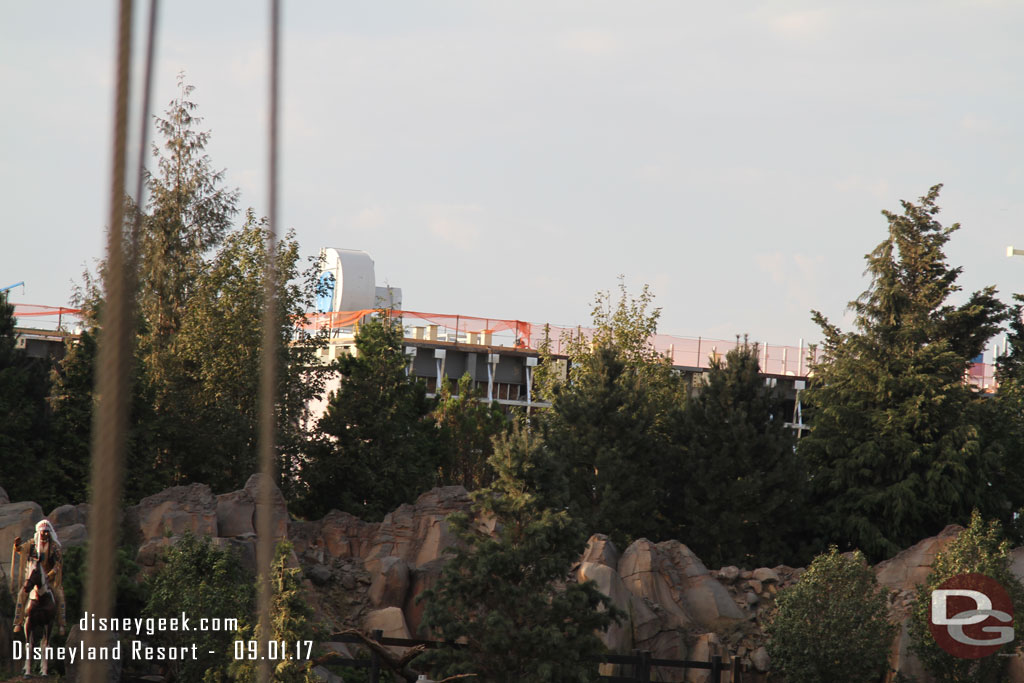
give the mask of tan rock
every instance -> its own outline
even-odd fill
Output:
[[[26,501],[27,502],[8,503],[0,506],[0,567],[3,571],[3,579],[9,581],[11,577],[11,549],[15,538],[20,536],[25,541],[33,536],[36,523],[43,519],[42,508],[34,502]]]
[[[753,579],[765,584],[770,583],[780,583],[780,578],[778,574],[774,569],[768,568],[758,568],[753,571]]]
[[[382,560],[379,571],[374,577],[369,592],[370,605],[377,608],[394,606],[400,608],[404,605],[410,584],[410,573],[408,564],[400,557],[387,557]]]
[[[767,672],[770,668],[770,658],[765,647],[761,646],[756,649],[751,653],[750,658],[751,662],[756,670],[760,672]]]
[[[612,604],[628,615],[630,614],[630,601],[633,597],[626,588],[616,570],[605,564],[597,562],[582,562],[577,572],[577,578],[579,582],[593,581],[599,591],[610,598]],[[610,652],[621,654],[629,653],[633,647],[633,638],[632,625],[628,618],[618,625],[614,623],[604,632],[599,634],[602,641]]]
[[[595,563],[604,565],[617,570],[618,565],[620,558],[620,554],[612,541],[605,534],[594,534],[589,539],[585,550],[581,559],[582,563]]]
[[[443,558],[438,559],[415,568],[410,573],[410,585],[404,611],[406,616],[406,621],[412,633],[427,637],[428,634],[421,632],[422,617],[425,608],[425,604],[417,602],[417,598],[422,592],[431,588],[437,583],[446,562]]]
[[[957,525],[949,525],[936,536],[925,539],[890,559],[882,562],[875,566],[876,577],[881,585],[891,589],[904,590],[912,589],[925,581],[936,555],[940,551],[964,529]]]
[[[223,537],[245,537],[256,533],[256,506],[259,500],[263,480],[261,473],[251,475],[243,489],[223,494],[217,496],[216,510],[217,522],[217,535]],[[270,482],[273,511],[272,530],[276,541],[287,537],[289,517],[286,502],[276,484]]]
[[[688,657],[691,661],[710,662],[713,655],[723,656],[726,654],[724,645],[718,635],[714,633],[706,633],[699,635],[690,650]],[[711,680],[711,671],[707,669],[687,669],[683,680],[687,683],[706,683]]]
[[[434,489],[421,495],[414,505],[403,505],[387,515],[377,528],[369,542],[369,547],[359,555],[364,559],[368,571],[375,574],[379,569],[379,563],[387,556],[402,557],[412,568],[424,565],[442,557],[447,549],[455,545],[457,540],[448,527],[445,517],[454,512],[468,510],[471,502],[465,489],[459,485]]]
[[[188,486],[173,487],[142,500],[138,505],[128,508],[126,515],[128,528],[137,535],[141,546],[158,538],[182,536],[187,530],[197,536],[217,537],[217,499],[206,484],[193,484]]]
[[[382,609],[372,611],[368,613],[364,622],[364,628],[367,633],[377,630],[383,631],[383,637],[410,639],[410,633],[401,609],[397,607],[387,607]]]
[[[910,618],[902,620],[901,626],[893,643],[890,653],[889,665],[891,670],[888,680],[904,680],[917,681],[921,683],[928,683],[934,679],[926,670],[916,655],[910,650],[912,639],[909,633]]]

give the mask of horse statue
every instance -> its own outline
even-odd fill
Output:
[[[26,643],[25,661],[23,673],[26,677],[31,675],[33,647],[42,647],[40,662],[41,674],[48,677],[48,662],[45,655],[45,648],[48,647],[53,623],[57,616],[57,607],[53,593],[46,579],[46,574],[37,558],[31,558],[26,569],[26,576],[22,589],[29,596],[25,608],[24,631]]]

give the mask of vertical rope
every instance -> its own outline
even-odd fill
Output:
[[[92,504],[90,515],[90,543],[87,564],[86,610],[99,617],[110,617],[113,605],[113,584],[117,515],[121,489],[121,472],[126,435],[130,362],[130,300],[126,285],[125,251],[123,244],[125,181],[132,9],[131,0],[120,0],[117,34],[118,38],[116,74],[115,118],[113,138],[109,226],[105,280],[107,299],[102,315],[99,343],[96,393],[99,399],[92,430],[92,470],[91,474]],[[83,665],[84,680],[88,683],[105,682],[108,663],[100,661],[85,661]],[[99,647],[100,632],[86,631],[86,646]]]
[[[276,252],[278,145],[279,58],[279,33],[280,13],[279,0],[271,0],[270,14],[271,48],[270,52],[268,196],[269,204],[269,217],[266,244],[265,301],[261,355],[259,456],[262,477],[258,505],[258,565],[260,573],[259,608],[261,653],[271,637],[271,595],[270,572],[273,559],[272,498],[272,487],[276,481],[276,470],[274,461],[275,413],[275,389],[277,382],[277,347],[278,335],[276,281]],[[270,661],[261,658],[258,680],[264,683],[270,680]]]

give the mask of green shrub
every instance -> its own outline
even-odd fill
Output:
[[[236,637],[235,630],[197,631],[199,619],[237,619],[240,623],[250,618],[254,603],[253,577],[243,570],[236,554],[214,545],[209,537],[199,538],[187,533],[165,553],[165,564],[147,583],[149,596],[143,613],[144,617],[180,617],[183,612],[190,620],[190,630],[165,630],[141,637],[157,646],[196,647],[197,660],[169,661],[175,680],[188,681],[202,681],[205,673],[225,670],[232,657],[232,642]]]
[[[888,652],[897,627],[887,620],[888,592],[879,587],[874,574],[859,551],[849,556],[841,555],[833,545],[828,552],[817,557],[797,584],[779,593],[774,617],[766,629],[770,637],[768,648],[774,669],[785,674],[787,683],[864,683],[877,680],[886,669]]]
[[[1010,571],[1011,557],[1011,544],[1004,539],[1000,524],[995,521],[986,524],[976,509],[972,515],[969,526],[937,555],[925,583],[919,586],[911,617],[910,630],[913,641],[911,649],[938,681],[982,683],[1002,681],[1006,658],[996,654],[978,659],[965,659],[952,656],[939,647],[929,629],[929,620],[932,591],[949,578],[963,573],[981,573],[997,581],[1009,594],[1014,606],[1014,631],[1018,638],[1024,631],[1024,587]],[[1019,639],[1002,646],[999,653],[1013,653],[1018,645]]]

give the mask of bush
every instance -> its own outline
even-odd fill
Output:
[[[834,545],[828,552],[817,557],[796,585],[780,593],[774,617],[766,630],[770,637],[768,648],[774,668],[785,674],[788,683],[819,683],[826,680],[835,683],[862,683],[878,679],[886,669],[888,652],[897,627],[887,620],[888,592],[879,587],[874,574],[859,551],[841,556]]]
[[[966,659],[955,657],[942,650],[931,634],[929,624],[932,591],[948,579],[959,574],[981,573],[997,581],[1009,594],[1014,606],[1014,632],[1019,637],[1024,631],[1024,588],[1010,571],[1011,557],[1011,544],[1005,540],[999,523],[995,521],[986,524],[975,509],[968,527],[937,555],[925,584],[919,586],[911,617],[910,630],[913,641],[911,648],[930,672],[940,681],[981,683],[1001,681],[1006,658],[992,655],[978,659]],[[1002,646],[998,653],[1013,653],[1019,643],[1015,641]]]
[[[207,536],[201,539],[187,532],[165,555],[165,565],[148,581],[149,596],[143,613],[144,617],[180,617],[183,612],[190,620],[191,631],[177,630],[157,631],[153,636],[143,635],[158,646],[196,647],[197,660],[169,661],[175,680],[202,681],[205,673],[224,670],[231,659],[235,630],[199,631],[199,619],[237,619],[240,623],[251,616],[254,602],[253,577],[242,569],[239,560],[232,552],[216,547]]]

